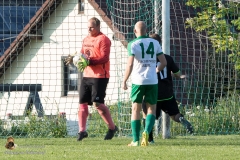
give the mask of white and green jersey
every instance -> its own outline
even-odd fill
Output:
[[[161,54],[163,54],[161,47],[158,41],[154,39],[147,36],[141,36],[128,43],[128,55],[130,56],[134,56],[134,61],[133,68],[131,76],[132,82],[133,84],[140,85],[157,84],[158,82],[156,71],[156,57]]]

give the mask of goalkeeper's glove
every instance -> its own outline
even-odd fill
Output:
[[[82,55],[80,58],[80,62],[79,60],[77,67],[79,70],[79,71],[83,72],[85,68],[89,65],[89,60]]]
[[[75,53],[70,55],[70,53],[66,59],[65,57],[65,61],[64,59],[66,65],[73,63],[78,69],[79,71],[83,72],[85,68],[89,65],[89,61],[87,57],[85,57],[87,56],[81,53],[78,54],[76,51]]]

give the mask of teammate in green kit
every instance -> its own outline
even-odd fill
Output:
[[[134,31],[135,35],[137,38],[132,41],[128,44],[128,55],[129,55],[122,87],[125,91],[128,89],[127,85],[127,81],[130,75],[132,76],[132,82],[131,99],[132,103],[131,126],[132,130],[133,140],[128,146],[139,146],[140,144],[139,140],[140,136],[141,121],[140,120],[140,113],[142,109],[142,105],[143,97],[145,97],[146,107],[147,107],[146,124],[142,137],[141,146],[148,146],[148,137],[154,125],[155,121],[156,104],[157,100],[158,86],[158,81],[156,72],[160,72],[167,64],[165,57],[163,53],[160,45],[158,41],[154,39],[147,36],[146,25],[144,21],[140,21],[135,24]],[[161,63],[156,69],[156,57]]]

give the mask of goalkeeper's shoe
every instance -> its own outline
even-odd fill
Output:
[[[133,141],[129,144],[127,145],[129,146],[139,146],[139,141],[133,142]]]
[[[142,134],[142,137],[141,146],[148,146],[148,141],[149,135],[145,130]]]
[[[83,132],[79,132],[78,135],[77,141],[81,141],[83,138],[87,138],[88,137],[88,133],[85,131]]]
[[[183,118],[185,117],[180,117],[179,119],[181,124],[184,126],[189,134],[193,134],[194,130],[193,132],[193,127],[190,122],[185,119]]]
[[[109,129],[104,139],[105,140],[111,140],[114,136],[114,134],[118,131],[118,127],[116,125],[114,130]]]

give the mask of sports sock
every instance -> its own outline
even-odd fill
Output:
[[[79,104],[78,118],[79,122],[78,120],[79,128],[79,132],[87,131],[86,130],[86,125],[88,114],[88,105],[86,104]]]
[[[132,132],[133,138],[133,142],[139,141],[140,136],[140,132],[141,124],[140,120],[132,120],[131,123]]]
[[[109,129],[113,130],[115,129],[115,125],[113,121],[109,110],[108,107],[103,104],[100,104],[97,108],[98,112],[104,121],[108,126]]]
[[[146,125],[144,131],[145,131],[149,134],[151,132],[155,122],[155,116],[152,114],[148,114],[146,118],[146,123],[145,121]]]
[[[151,142],[149,141],[153,141],[153,126],[152,129],[150,133],[149,132],[149,137],[148,141]],[[145,122],[147,120],[143,119],[143,126],[145,131],[145,125],[146,127]]]
[[[179,120],[182,125],[185,126],[186,123],[192,124],[182,116],[183,117],[179,117]]]

